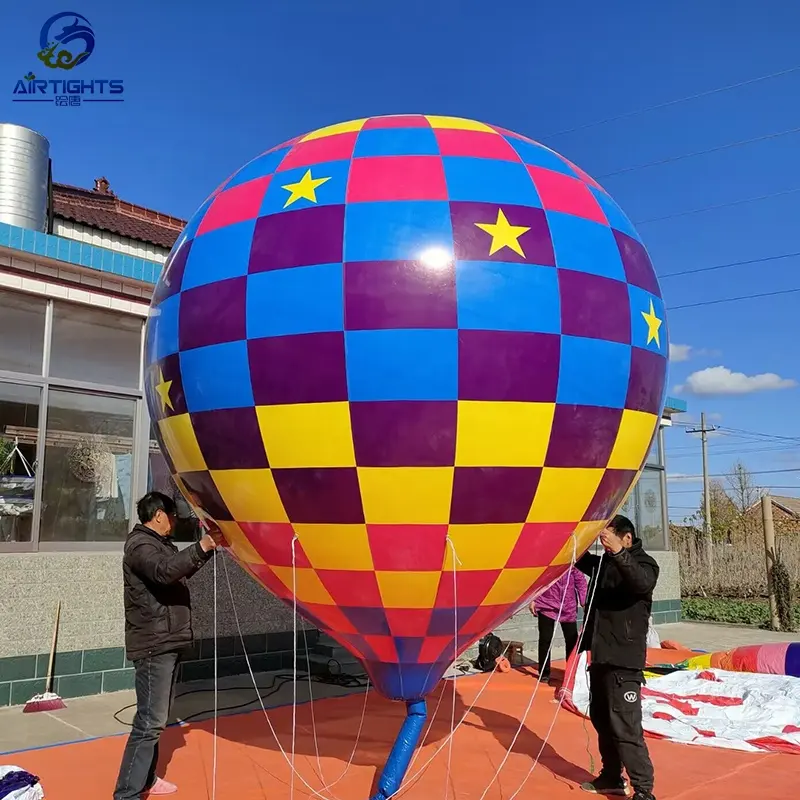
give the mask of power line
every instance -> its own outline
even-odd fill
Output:
[[[674,213],[666,215],[637,221],[632,224],[639,226],[705,212],[774,198],[800,192],[800,187],[793,189],[778,191],[758,196],[740,199],[723,203],[714,204]]]
[[[668,273],[658,276],[660,280],[666,278],[682,276],[706,272],[733,267],[767,262],[800,256],[800,251],[752,259],[724,263],[720,264]]]
[[[703,150],[693,152],[628,167],[608,173],[596,176],[596,181],[643,169],[667,164],[698,156],[705,155],[750,144],[773,139],[800,132],[800,126],[782,131],[728,143]]]
[[[748,471],[750,475],[765,474],[790,473],[800,472],[800,467],[790,468],[768,470],[752,471]],[[703,475],[689,475],[671,476],[667,475],[667,480],[677,480],[682,481],[695,480],[699,480],[703,478]],[[708,477],[728,477],[729,473],[710,473]]]
[[[778,489],[784,490],[785,489],[789,489],[800,490],[800,486],[780,485],[776,486],[761,486],[757,488],[767,488],[771,490]],[[699,489],[684,489],[680,490],[670,490],[669,494],[672,495],[678,494],[695,493],[702,491]]]
[[[800,65],[790,68],[716,88],[656,104],[645,108],[626,112],[571,128],[558,131],[541,138],[540,141],[546,141],[555,137],[629,118],[704,97],[716,94],[789,74],[800,70]]]
[[[668,307],[668,310],[672,311],[711,305],[755,299],[784,295],[800,292],[800,287],[796,288],[763,293],[744,295],[736,297],[705,301]]]

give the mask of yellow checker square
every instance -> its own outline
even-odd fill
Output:
[[[472,120],[448,116],[426,115],[426,118],[432,128],[466,130],[479,131],[498,134],[498,132],[488,125],[484,123]]]
[[[621,420],[614,447],[607,466],[612,469],[619,469],[638,470],[641,466],[651,445],[653,434],[658,423],[658,416],[640,411],[625,409]]]
[[[544,464],[554,417],[555,403],[494,402],[459,401],[456,448],[456,465],[461,466],[540,466]]]
[[[358,473],[366,524],[446,524],[449,520],[454,469],[449,467],[410,467],[372,468],[358,467]]]
[[[517,542],[522,528],[522,524],[450,524],[448,531],[448,535],[454,547],[446,546],[443,571],[453,571],[453,548],[458,560],[457,571],[504,569]]]
[[[441,575],[440,571],[395,572],[383,571],[377,571],[376,577],[384,608],[412,608],[429,609],[433,607],[435,603]]]
[[[193,429],[190,415],[187,413],[162,419],[158,423],[163,440],[165,448],[173,463],[174,469],[177,473],[187,472],[202,471],[207,469],[206,464]]]
[[[601,468],[557,468],[545,467],[542,471],[536,494],[527,518],[527,522],[576,522],[581,520],[595,494],[605,471]]]
[[[372,571],[374,567],[366,526],[357,524],[294,524],[293,527],[305,554],[313,567],[320,570],[351,570]]]
[[[320,580],[314,569],[308,568],[301,568],[270,566],[271,570],[290,592],[295,591],[295,596],[298,602],[329,605],[335,605],[335,602]]]
[[[512,604],[518,602],[535,582],[544,572],[544,568],[504,569],[499,576],[481,605],[495,605]]]
[[[360,131],[367,119],[358,119],[350,121],[335,124],[318,129],[304,136],[301,140],[303,142],[344,133],[356,132]]]
[[[353,445],[349,406],[347,402],[292,404],[257,407],[256,411],[262,438],[271,468],[328,467],[354,467],[356,463]]]
[[[233,470],[215,470],[210,473],[224,502],[234,519],[240,522],[289,522],[288,517],[281,500],[270,469],[235,469]]]
[[[237,523],[232,521],[222,521],[216,522],[237,559],[244,563],[263,565],[264,561],[246,537]]]
[[[551,561],[551,566],[557,566],[571,563],[574,555],[577,554],[578,559],[595,540],[606,525],[606,521],[586,521],[578,523],[575,529],[574,536],[569,537],[559,552]]]

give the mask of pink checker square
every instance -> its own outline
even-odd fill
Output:
[[[265,176],[233,187],[217,194],[205,214],[198,227],[196,236],[233,224],[257,218],[262,203],[270,181],[270,176]]]
[[[356,159],[352,162],[346,197],[346,202],[400,201],[405,200],[447,200],[448,196],[443,163],[439,156],[415,156],[390,156],[368,157]]]
[[[240,527],[248,540],[267,565],[275,567],[291,567],[293,563],[292,554],[292,541],[294,537],[293,525],[287,523],[240,522]],[[301,568],[307,568],[312,566],[303,550],[301,544],[297,541],[295,547],[296,567]]]
[[[562,212],[603,224],[608,226],[608,221],[598,202],[585,183],[581,180],[546,168],[528,165],[528,170],[535,185],[546,211]]]
[[[315,165],[332,161],[348,160],[352,158],[358,132],[347,132],[299,142],[293,146],[283,159],[277,171],[283,171],[294,168]]]
[[[480,131],[449,129],[436,129],[435,134],[442,156],[474,157],[519,162],[520,157],[508,141],[502,136],[498,134]]]
[[[429,128],[430,125],[427,119],[422,115],[392,115],[394,116],[375,117],[368,119],[363,126],[362,130],[396,128]]]

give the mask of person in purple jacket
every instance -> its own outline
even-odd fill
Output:
[[[538,667],[541,680],[550,682],[550,662],[549,651],[554,634],[556,621],[559,620],[566,646],[566,655],[568,659],[578,642],[577,612],[578,605],[584,607],[586,603],[587,580],[583,573],[571,566],[555,583],[541,594],[530,606],[531,611],[538,619]]]

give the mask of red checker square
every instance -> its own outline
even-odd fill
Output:
[[[426,637],[432,611],[428,609],[385,609],[385,614],[392,635],[398,637]]]
[[[561,155],[562,160],[586,183],[592,186],[606,194],[608,194],[604,188],[594,179],[579,167]]]
[[[534,591],[531,596],[534,597],[538,595],[562,577],[569,567],[566,563],[561,565],[556,565],[548,566],[534,584]]]
[[[520,162],[520,157],[508,141],[502,136],[498,134],[479,131],[448,129],[436,129],[435,134],[442,156],[455,156],[484,158]]]
[[[382,156],[358,158],[352,162],[347,189],[346,202],[398,201],[405,200],[446,200],[448,196],[443,162],[439,156]]]
[[[330,631],[335,631],[339,634],[347,633],[354,634],[358,633],[355,627],[339,607],[331,605],[304,603],[302,608],[310,614],[314,616],[316,621]]]
[[[468,634],[477,638],[492,630],[496,626],[497,622],[507,616],[509,609],[508,605],[488,605],[477,608],[470,618],[461,625],[459,633],[463,635]]]
[[[367,120],[364,124],[362,130],[394,128],[429,128],[430,125],[427,119],[422,115],[394,115],[382,117],[374,117]]]
[[[347,132],[296,143],[283,159],[277,171],[283,171],[294,168],[308,166],[331,161],[350,160],[353,154],[358,132]]]
[[[253,575],[271,592],[281,599],[291,601],[291,591],[275,574],[268,566],[257,564],[249,564],[248,566]]]
[[[435,608],[454,608],[456,604],[460,607],[475,607],[481,604],[500,575],[501,570],[473,570],[455,573],[456,578],[454,583],[452,571],[446,571],[442,573],[435,603]]]
[[[341,607],[349,607],[382,608],[383,604],[375,573],[370,571],[334,570],[317,570],[316,574],[335,602]]]
[[[294,537],[294,530],[292,525],[288,523],[241,522],[240,527],[248,540],[267,565],[278,567],[291,567],[293,563],[292,556],[292,541]],[[301,545],[299,539],[295,544],[295,563],[298,568],[308,568],[312,566]]]
[[[528,165],[528,170],[535,185],[546,211],[562,212],[607,225],[608,221],[598,202],[584,182],[579,179],[546,168]]]
[[[448,529],[448,525],[403,525],[367,524],[367,531],[375,570],[439,571],[443,568]]]
[[[573,523],[526,523],[523,527],[515,546],[507,562],[507,568],[526,568],[547,567],[562,548],[565,541],[569,540],[580,519]]]
[[[262,203],[270,181],[271,176],[266,176],[249,181],[226,190],[216,195],[200,223],[197,232],[197,236],[207,232],[240,222],[257,218]]]
[[[453,640],[453,636],[429,636],[423,640],[418,657],[418,663],[425,664],[432,664],[438,661],[446,649],[450,649],[452,655]]]
[[[398,663],[399,660],[393,637],[389,636],[376,636],[368,635],[363,637],[364,641],[372,650],[380,661],[384,663]]]

